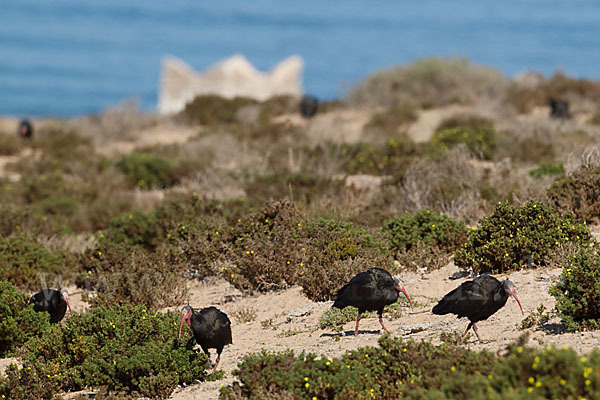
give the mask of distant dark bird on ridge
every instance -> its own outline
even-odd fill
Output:
[[[217,358],[212,372],[215,372],[219,363],[222,351],[225,345],[232,344],[231,324],[227,315],[223,312],[214,307],[210,307],[202,309],[196,313],[190,305],[186,305],[181,309],[182,317],[179,330],[179,339],[181,336],[181,328],[185,320],[192,330],[193,336],[187,343],[187,348],[193,348],[195,343],[199,344],[204,352],[210,356],[209,349],[214,348],[217,352]]]
[[[399,280],[395,280],[389,272],[384,269],[378,268],[371,268],[365,272],[362,272],[353,277],[350,282],[340,289],[336,295],[336,299],[332,307],[343,309],[348,306],[352,306],[358,308],[358,313],[354,335],[358,335],[359,322],[361,318],[361,314],[367,311],[377,311],[380,323],[384,331],[388,332],[383,322],[382,315],[385,306],[395,303],[398,299],[400,291],[407,297],[412,309],[412,303],[406,291]]]
[[[570,119],[572,116],[569,110],[569,102],[565,100],[557,99],[550,99],[550,105],[551,109],[550,116],[557,119]]]
[[[304,95],[300,102],[300,111],[301,115],[305,118],[312,118],[316,113],[318,111],[319,101],[316,97],[309,95]]]
[[[66,312],[67,306],[71,316],[72,314],[68,293],[63,287],[60,291],[51,289],[45,289],[33,295],[30,300],[30,304],[34,304],[34,311],[39,312],[48,312],[50,315],[50,323],[57,323],[62,320]]]
[[[23,119],[22,121],[21,119],[17,132],[18,136],[24,139],[31,139],[33,135],[33,127],[31,122],[27,119]]]
[[[495,278],[488,275],[481,275],[473,280],[464,282],[458,287],[445,295],[439,303],[433,308],[432,312],[437,315],[456,314],[458,318],[467,317],[470,321],[465,332],[465,335],[472,326],[478,339],[482,341],[478,333],[476,323],[487,319],[505,305],[510,295],[514,297],[518,304],[524,316],[523,309],[515,291],[513,283],[507,279],[501,282]]]

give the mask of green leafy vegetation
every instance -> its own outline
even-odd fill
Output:
[[[434,146],[438,146],[444,149],[453,147],[459,144],[463,144],[477,157],[488,160],[492,158],[496,147],[496,132],[490,127],[485,125],[474,128],[466,126],[445,129],[441,131],[436,132],[430,141]]]
[[[547,176],[553,176],[560,175],[564,174],[564,167],[562,163],[550,162],[548,163],[544,163],[533,169],[529,171],[529,175],[537,179],[540,179]]]
[[[0,394],[11,399],[30,399],[33,393],[37,398],[50,399],[61,392],[77,390],[93,387],[112,392],[154,398],[167,398],[178,385],[206,379],[209,359],[202,353],[186,349],[183,343],[177,340],[178,315],[172,313],[158,313],[143,306],[118,306],[113,308],[96,307],[83,314],[76,314],[66,320],[62,327],[54,326],[51,333],[30,339],[24,346],[21,353],[22,365],[10,365],[6,371],[6,378],[0,379]],[[183,332],[182,340],[186,341],[190,336],[189,329]]]
[[[0,279],[9,281],[19,287],[37,291],[44,287],[45,282],[52,283],[57,280],[61,281],[61,276],[68,277],[69,273],[74,271],[75,264],[73,259],[66,254],[56,251],[49,250],[35,241],[22,234],[11,236],[7,238],[0,238]]]
[[[562,267],[562,272],[559,280],[551,287],[550,292],[555,298],[558,315],[569,331],[596,329],[600,328],[600,257],[595,250],[583,249],[579,252],[571,255],[568,260]]]
[[[303,353],[296,355],[291,351],[277,353],[265,351],[259,353],[246,355],[234,373],[239,380],[221,389],[220,399],[266,398],[331,399],[422,399],[523,398],[594,398],[600,394],[600,377],[594,372],[600,365],[600,354],[596,349],[586,356],[579,356],[571,349],[560,349],[549,346],[543,349],[537,349],[516,343],[497,355],[487,351],[474,351],[451,344],[433,345],[427,342],[404,341],[384,334],[379,341],[379,347],[364,347],[345,353],[341,358],[329,358],[311,353]]]
[[[33,306],[29,304],[29,297],[17,291],[15,286],[9,282],[4,280],[0,280],[0,358],[10,355],[30,338],[39,336],[49,331],[51,326],[49,320],[49,314],[45,313],[38,313],[33,310]]]
[[[171,186],[177,182],[176,171],[176,167],[174,163],[167,159],[158,155],[142,153],[132,153],[122,157],[116,161],[116,167],[124,173],[132,187],[138,187],[142,189],[163,188]]]
[[[567,176],[557,179],[548,190],[548,196],[555,207],[563,212],[572,212],[579,221],[594,222],[599,221],[600,215],[600,165],[587,165]]]
[[[479,226],[469,231],[467,243],[455,252],[454,259],[457,266],[464,269],[471,270],[477,274],[485,272],[498,273],[518,269],[525,264],[542,265],[546,264],[552,254],[559,246],[568,242],[577,245],[587,245],[593,240],[589,231],[586,226],[576,223],[573,216],[569,214],[562,216],[545,204],[540,202],[528,202],[520,207],[511,205],[506,202],[500,202],[492,213],[481,220]]]

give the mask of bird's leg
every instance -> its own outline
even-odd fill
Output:
[[[384,325],[382,317],[382,314],[380,314],[378,315],[379,321],[380,323],[384,331],[384,332],[389,333],[389,332],[385,326]]]
[[[220,354],[218,354],[216,359],[214,367],[212,371],[213,374],[216,370],[220,360]]]
[[[357,336],[358,334],[359,322],[361,318],[361,313],[359,312],[357,316],[356,322],[355,331],[354,335]]]
[[[474,325],[472,322],[470,322],[467,327],[464,333],[464,335],[466,335],[471,327]]]
[[[471,324],[473,325],[473,329],[479,341],[482,342],[482,341],[478,333],[477,328],[475,323]]]

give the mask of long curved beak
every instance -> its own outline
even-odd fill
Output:
[[[186,315],[186,313],[182,313],[182,317],[179,329],[178,339],[179,338],[181,337],[181,333],[182,327],[184,320],[186,320],[187,313]]]
[[[405,289],[401,284],[398,288],[401,292],[402,291],[408,300],[411,307],[411,310],[414,311],[414,306],[413,308],[412,302],[408,294]]]
[[[68,307],[70,316],[72,316],[72,310],[70,304],[70,302],[68,298],[65,299]]]
[[[511,290],[511,295],[514,297],[518,304],[521,310],[522,314],[523,316],[524,314],[521,303],[517,296],[516,292],[513,290]]]

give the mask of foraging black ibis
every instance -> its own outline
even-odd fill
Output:
[[[27,119],[24,119],[20,121],[17,133],[18,133],[18,136],[24,139],[31,139],[33,135],[33,126],[31,122]]]
[[[210,356],[208,349],[213,348],[217,349],[217,358],[212,372],[214,373],[220,361],[220,356],[225,345],[232,344],[231,322],[226,314],[214,307],[203,308],[199,312],[195,312],[191,306],[187,305],[181,309],[182,317],[179,330],[179,339],[181,336],[181,329],[184,321],[186,321],[192,330],[193,336],[187,343],[188,348],[193,347],[195,343],[198,343],[206,354]]]
[[[412,308],[412,303],[406,291],[399,280],[395,280],[389,272],[381,268],[370,268],[369,270],[360,273],[355,276],[343,287],[338,292],[333,307],[342,309],[348,306],[352,306],[358,308],[358,313],[355,330],[355,336],[358,335],[358,328],[362,313],[366,311],[377,311],[380,324],[385,332],[389,332],[384,325],[382,315],[385,306],[395,303],[398,299],[401,290],[407,298]]]
[[[319,101],[316,97],[309,95],[305,95],[301,98],[300,105],[300,111],[301,115],[305,118],[311,118],[317,113],[319,105]]]
[[[34,311],[39,312],[48,312],[50,315],[50,323],[57,323],[62,320],[66,312],[67,306],[71,316],[72,314],[68,293],[65,288],[61,288],[60,291],[52,289],[45,289],[33,295],[30,300],[30,304],[34,304]]]
[[[518,304],[524,316],[523,309],[515,291],[514,283],[507,279],[501,282],[495,278],[488,275],[481,275],[473,280],[464,282],[458,287],[445,295],[439,303],[433,308],[432,312],[437,315],[456,314],[458,318],[467,317],[470,321],[465,332],[465,335],[472,326],[479,341],[482,341],[477,330],[476,323],[487,319],[505,305],[510,295],[514,297]]]

